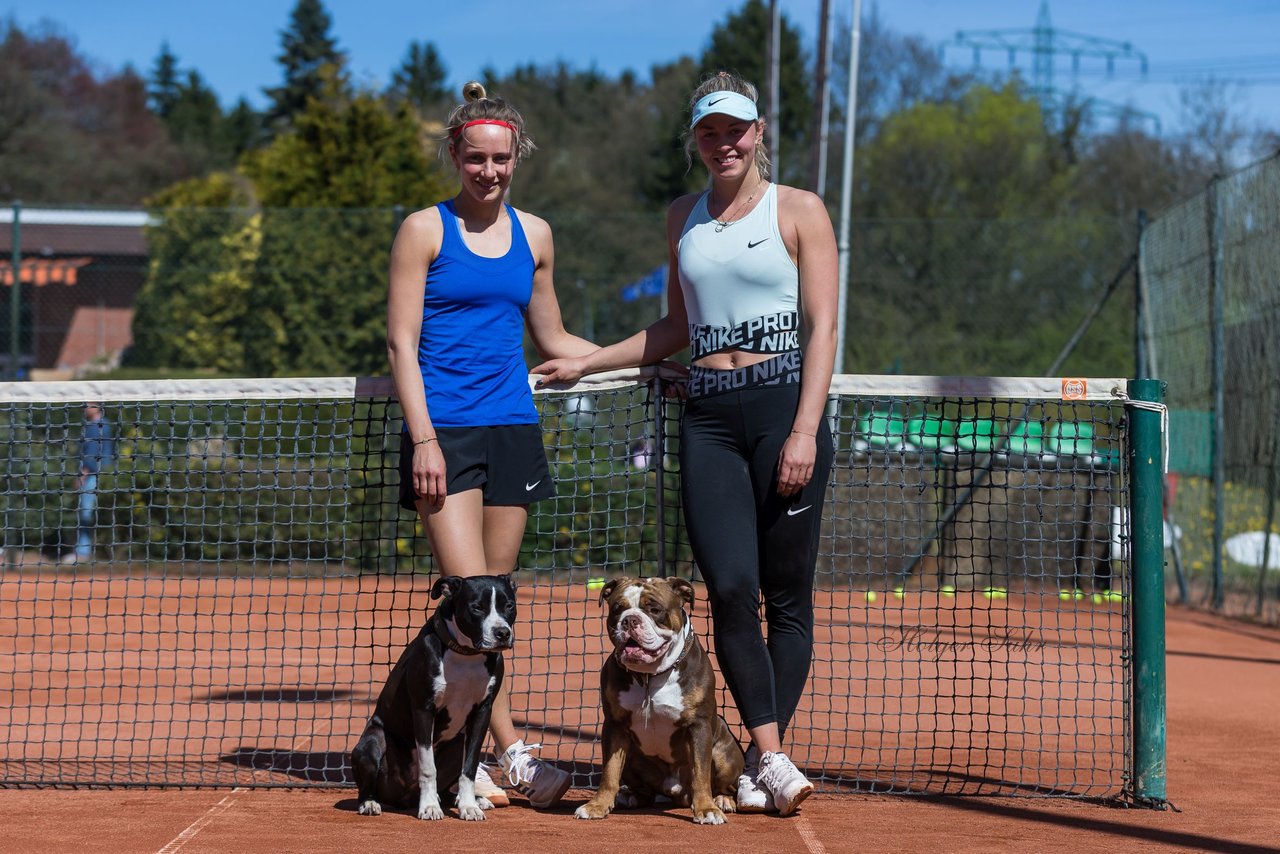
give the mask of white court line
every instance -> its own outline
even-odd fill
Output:
[[[797,830],[801,838],[804,842],[810,854],[826,854],[826,850],[802,813],[797,818]]]
[[[155,854],[173,854],[193,838],[216,817],[224,812],[234,804],[237,795],[249,791],[248,787],[236,787],[225,797],[163,847]],[[305,749],[317,735],[323,735],[329,724],[326,718],[317,722],[322,725],[309,735],[300,735],[290,747],[295,752]],[[258,777],[260,771],[254,770],[253,777]]]
[[[215,818],[232,806],[238,794],[248,791],[246,787],[236,787],[220,801],[212,807],[202,816],[185,829],[167,844],[157,851],[156,854],[173,854],[194,837]]]

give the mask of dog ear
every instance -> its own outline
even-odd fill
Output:
[[[462,577],[442,576],[435,583],[432,588],[430,595],[432,599],[440,598],[443,594],[447,599],[456,593],[456,588],[462,584]]]
[[[599,600],[602,605],[610,598],[619,585],[625,582],[630,583],[632,579],[624,577],[619,577],[609,581],[602,587]]]
[[[679,577],[668,577],[664,579],[669,586],[680,596],[687,606],[692,606],[695,600],[695,592],[691,583],[686,579]]]
[[[507,586],[513,594],[519,588],[513,573],[507,573],[494,577],[496,578]]]

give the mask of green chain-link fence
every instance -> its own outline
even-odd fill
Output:
[[[1161,214],[1145,231],[1140,242],[1144,304],[1143,324],[1152,375],[1168,382],[1170,417],[1170,472],[1166,492],[1166,541],[1174,571],[1169,574],[1170,595],[1178,600],[1232,614],[1280,622],[1280,535],[1277,531],[1277,473],[1280,439],[1280,340],[1275,333],[1280,315],[1280,157],[1274,157],[1212,181],[1204,192]]]

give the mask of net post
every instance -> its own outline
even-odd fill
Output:
[[[1131,439],[1128,453],[1133,575],[1132,614],[1133,620],[1133,756],[1132,783],[1134,800],[1148,806],[1163,807],[1166,803],[1166,700],[1165,611],[1163,557],[1163,420],[1160,411],[1136,407],[1130,409]],[[1151,379],[1129,380],[1128,393],[1131,400],[1163,403],[1163,382]]]

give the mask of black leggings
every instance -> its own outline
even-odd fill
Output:
[[[717,660],[747,728],[775,722],[784,733],[803,693],[811,662],[813,638],[813,586],[824,499],[833,456],[832,440],[824,417],[818,432],[815,466],[811,481],[797,494],[785,499],[777,493],[777,460],[793,424],[799,397],[799,384],[744,389],[688,401],[683,414],[680,451],[684,513],[695,559],[708,588]],[[762,634],[759,611],[762,592],[769,630],[767,644]]]

